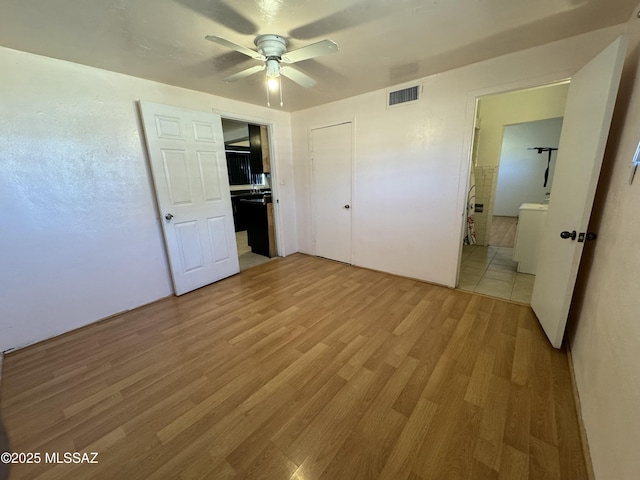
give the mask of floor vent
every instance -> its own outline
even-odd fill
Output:
[[[413,86],[399,90],[389,92],[388,98],[388,102],[387,106],[390,107],[408,103],[413,103],[419,101],[420,97],[420,85],[415,85],[417,86]]]

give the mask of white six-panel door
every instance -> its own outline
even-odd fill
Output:
[[[213,113],[194,111],[148,102],[140,102],[141,112],[160,216],[176,295],[180,295],[239,272],[239,267],[222,129],[221,118]]]

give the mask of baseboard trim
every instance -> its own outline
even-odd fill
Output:
[[[590,452],[586,430],[583,420],[579,394],[576,378],[570,342],[567,340],[565,343],[572,388],[572,392],[578,421],[581,442],[587,473],[588,480],[596,480],[592,462]]]

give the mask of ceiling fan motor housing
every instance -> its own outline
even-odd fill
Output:
[[[268,59],[275,56],[278,61],[285,52],[286,52],[287,44],[286,40],[281,36],[273,34],[265,34],[257,37],[254,41],[258,51]]]

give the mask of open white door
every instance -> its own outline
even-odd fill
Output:
[[[239,272],[239,267],[221,121],[221,117],[212,113],[194,111],[141,101],[140,106],[157,199],[169,260],[176,295],[180,295]]]
[[[623,65],[627,39],[620,37],[586,65],[572,77],[568,96],[553,182],[549,210],[540,248],[540,256],[532,296],[531,305],[552,345],[557,349],[561,346],[583,248],[609,130]],[[563,231],[577,233],[575,238],[560,238]]]
[[[351,208],[352,186],[352,123],[345,123],[311,130],[311,154],[313,170],[313,202],[315,255],[326,258],[346,263],[352,263],[351,254]]]

